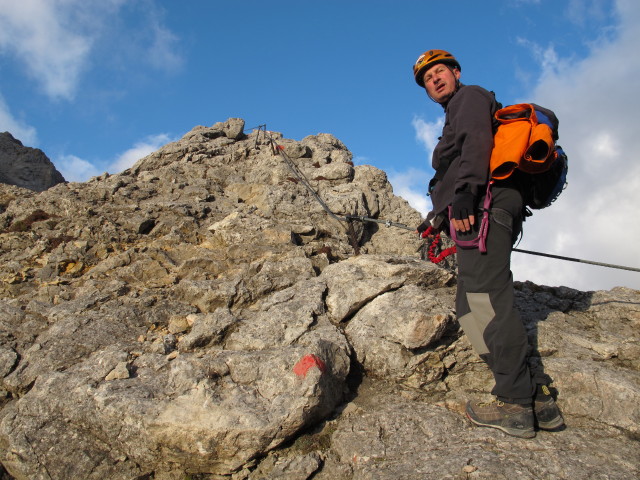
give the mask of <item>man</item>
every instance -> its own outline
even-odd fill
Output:
[[[498,399],[489,404],[469,401],[466,408],[468,418],[476,425],[497,428],[510,435],[525,438],[535,437],[535,425],[542,429],[556,429],[565,423],[545,383],[545,377],[532,378],[528,363],[529,346],[526,331],[514,306],[513,280],[510,268],[511,248],[521,229],[523,202],[520,191],[508,180],[493,183],[485,254],[477,248],[461,248],[461,241],[474,240],[478,235],[480,220],[479,206],[483,206],[489,180],[489,166],[495,128],[494,115],[499,106],[492,93],[479,86],[464,85],[460,82],[461,66],[454,56],[444,50],[430,50],[420,56],[413,67],[414,78],[432,100],[440,104],[445,111],[445,121],[441,137],[433,152],[432,165],[436,173],[429,186],[433,209],[418,230],[421,234],[430,225],[436,228],[452,226],[457,238],[458,278],[456,308],[459,322],[476,351],[487,364],[494,375],[495,385],[491,393]]]

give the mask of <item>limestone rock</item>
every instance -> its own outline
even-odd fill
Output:
[[[611,431],[603,430],[594,424],[582,427],[573,426],[562,432],[543,432],[534,440],[524,440],[494,434],[495,430],[475,428],[460,416],[440,406],[382,391],[378,386],[371,403],[363,405],[357,413],[346,416],[332,435],[332,447],[340,458],[340,463],[350,465],[353,479],[362,480],[372,478],[388,479],[399,478],[413,479],[432,478],[534,479],[547,478],[608,478],[617,479],[634,478],[639,472],[637,446],[634,442],[621,442],[611,437]],[[332,478],[328,467],[318,479]],[[599,448],[593,449],[594,441]]]
[[[0,136],[0,183],[12,185],[40,192],[60,183],[66,182],[64,178],[45,154],[41,150],[23,146],[21,142],[13,137],[9,132],[2,132]]]
[[[380,295],[355,315],[346,328],[345,333],[353,346],[359,361],[366,371],[379,377],[393,376],[397,378],[408,377],[414,368],[431,356],[431,352],[423,352],[426,348],[437,343],[454,318],[453,310],[439,301],[436,293],[426,292],[415,286],[407,286],[398,290]],[[430,371],[435,367],[431,364]]]
[[[41,192],[0,184],[0,477],[20,479],[152,479],[253,480],[278,477],[292,480],[464,478],[637,478],[637,442],[640,417],[639,291],[621,288],[599,293],[517,283],[516,301],[529,335],[532,352],[531,367],[551,375],[568,428],[560,432],[540,432],[534,441],[514,440],[495,430],[473,428],[462,414],[467,397],[487,397],[493,379],[454,321],[455,271],[423,261],[413,229],[421,216],[393,192],[384,172],[369,166],[354,166],[347,146],[330,134],[317,134],[295,141],[271,131],[244,132],[243,119],[229,119],[209,127],[199,126],[117,175],[101,175],[85,183],[59,184]],[[387,227],[388,222],[403,224],[406,228]]]

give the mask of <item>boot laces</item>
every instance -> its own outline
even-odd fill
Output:
[[[499,407],[505,406],[503,405],[506,404],[502,401],[495,399],[492,400],[487,402],[478,402],[477,405],[481,407],[487,407],[492,405],[495,404]]]

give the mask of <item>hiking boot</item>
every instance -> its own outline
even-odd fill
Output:
[[[546,430],[554,430],[564,425],[564,420],[555,401],[551,395],[547,386],[543,385],[540,392],[536,396],[533,407],[535,419],[535,424],[539,429]]]
[[[535,437],[533,408],[529,405],[513,404],[498,401],[494,401],[490,403],[474,402],[467,402],[466,411],[467,417],[476,425],[496,428],[512,436],[523,438],[531,438]]]

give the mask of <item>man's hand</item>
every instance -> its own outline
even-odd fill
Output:
[[[475,223],[475,216],[472,215],[462,220],[450,219],[456,231],[463,232],[467,232],[472,230],[472,227]]]
[[[451,222],[457,232],[466,232],[470,231],[475,223],[475,198],[473,194],[469,192],[462,191],[457,193],[456,192],[452,205],[452,215]]]

